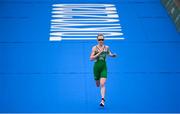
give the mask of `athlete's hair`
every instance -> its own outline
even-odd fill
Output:
[[[97,40],[99,36],[103,36],[104,39],[104,35],[101,33],[99,33],[97,37]]]

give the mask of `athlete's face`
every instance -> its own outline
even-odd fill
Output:
[[[98,38],[97,39],[99,44],[102,45],[103,45],[104,41],[104,37],[102,36],[98,36]]]

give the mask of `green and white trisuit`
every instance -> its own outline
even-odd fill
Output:
[[[101,77],[106,78],[107,78],[107,72],[106,59],[106,55],[109,54],[110,51],[104,46],[103,49],[104,50],[96,59],[94,65],[94,79],[96,80],[100,80],[100,78],[103,78]],[[96,46],[95,55],[98,53],[99,53],[100,49]]]

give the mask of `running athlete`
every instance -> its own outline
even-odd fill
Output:
[[[101,86],[100,87],[101,95],[101,99],[100,106],[104,107],[105,103],[105,84],[107,76],[107,72],[106,59],[106,55],[109,55],[111,57],[116,57],[116,54],[112,54],[109,48],[109,46],[104,45],[104,38],[103,34],[98,34],[97,38],[98,42],[98,45],[94,46],[93,45],[92,51],[90,56],[90,60],[93,61],[93,60],[95,61],[93,70],[94,72],[94,77],[96,84],[97,87]]]

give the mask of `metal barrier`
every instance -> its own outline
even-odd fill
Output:
[[[174,22],[179,33],[180,31],[180,0],[161,0],[162,4],[164,5],[167,10],[169,15],[170,15]]]

